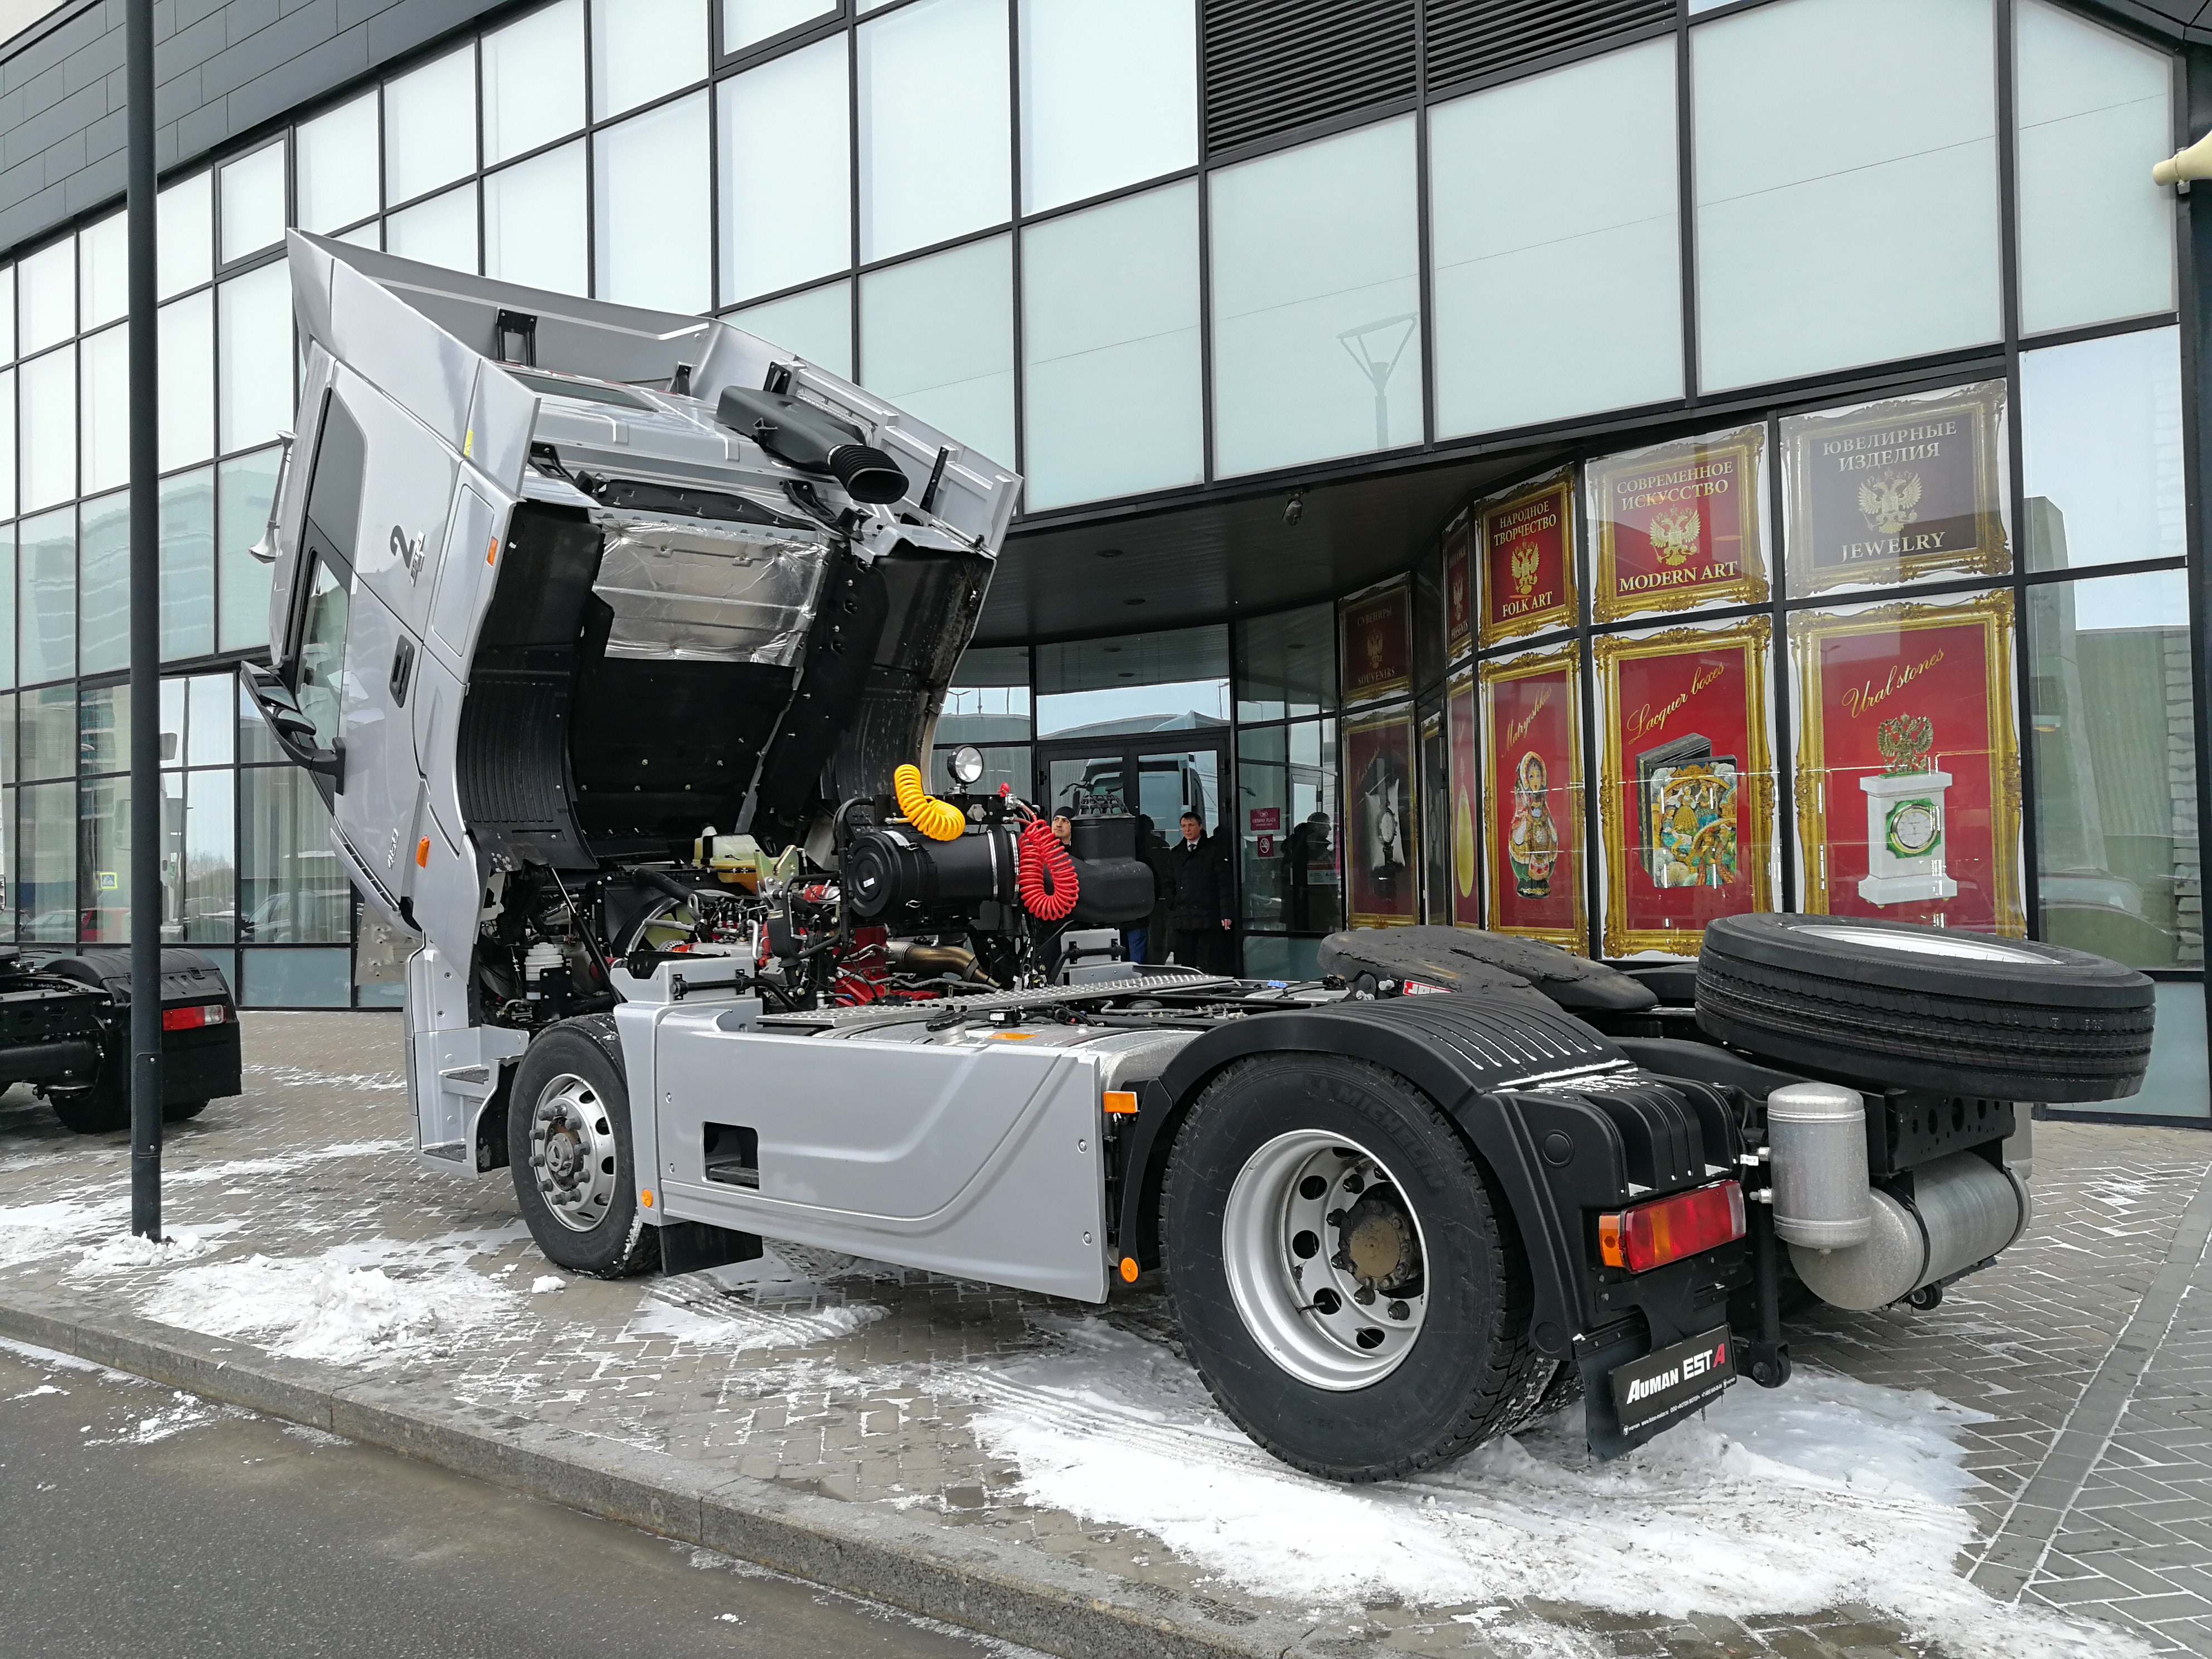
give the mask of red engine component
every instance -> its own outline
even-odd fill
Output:
[[[1053,833],[1048,822],[1034,818],[1023,829],[1018,843],[1018,890],[1024,906],[1034,915],[1046,921],[1060,921],[1073,911],[1079,896],[1078,875],[1069,852]]]
[[[837,976],[830,989],[830,1000],[836,1006],[860,1006],[883,1000],[890,974],[888,930],[879,926],[854,929],[852,948],[839,960]]]

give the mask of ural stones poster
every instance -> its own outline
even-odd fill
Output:
[[[1720,629],[1679,628],[1655,635],[1611,636],[1595,644],[1604,756],[1599,805],[1605,864],[1604,953],[1610,957],[1648,950],[1694,955],[1705,924],[1720,915],[1772,908],[1772,781],[1767,719],[1768,620],[1759,616]]]
[[[1481,642],[1485,648],[1510,639],[1573,626],[1575,620],[1572,477],[1562,475],[1486,507],[1480,515]]]
[[[1544,939],[1580,952],[1587,949],[1583,903],[1583,810],[1577,648],[1571,647],[1485,662],[1480,669],[1483,729],[1481,805],[1487,924],[1493,930]]]
[[[2024,933],[2017,744],[2010,652],[2013,600],[2002,589],[1942,605],[1884,605],[1849,612],[1804,613],[1792,620],[1792,647],[1798,682],[1796,790],[1803,907],[1808,912],[1887,919],[2016,936]]]
[[[1761,471],[1765,428],[1754,425],[1605,459],[1588,468],[1586,497],[1596,553],[1592,612],[1598,622],[1673,610],[1764,603],[1768,596],[1762,538]]]
[[[2005,447],[2006,388],[1998,381],[1784,420],[1782,423],[1790,591],[1801,594],[1948,575],[2003,574],[2012,564],[2006,528]]]
[[[1347,721],[1344,726],[1345,871],[1349,927],[1402,926],[1420,920],[1414,834],[1416,805],[1413,714],[1406,704]]]

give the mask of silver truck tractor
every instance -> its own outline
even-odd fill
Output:
[[[915,767],[980,609],[1019,488],[1010,471],[843,380],[726,324],[526,289],[295,234],[289,254],[307,355],[297,434],[262,550],[275,562],[270,665],[247,676],[274,737],[331,804],[334,844],[405,976],[409,1081],[422,1158],[459,1174],[507,1168],[533,1237],[552,1261],[583,1273],[679,1273],[747,1259],[779,1239],[1091,1304],[1160,1272],[1193,1358],[1227,1413],[1281,1458],[1328,1477],[1366,1480],[1429,1467],[1580,1396],[1591,1445],[1613,1455],[1707,1403],[1738,1374],[1778,1385],[1789,1372],[1782,1317],[1817,1298],[1849,1309],[1932,1300],[2010,1244],[2027,1222],[2025,1101],[2110,1098],[2137,1086],[2149,1044],[2149,982],[2101,960],[2043,945],[1826,916],[1746,915],[1715,925],[1698,962],[1622,970],[1521,939],[1445,928],[1337,934],[1312,983],[1272,983],[1121,963],[1098,941],[1152,909],[1153,888],[1125,813],[1088,811],[1065,849],[1011,792],[925,794]]]

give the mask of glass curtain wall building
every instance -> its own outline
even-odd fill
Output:
[[[249,1004],[339,1006],[391,994],[353,981],[354,907],[324,843],[319,805],[237,713],[231,665],[266,647],[266,578],[246,553],[264,515],[296,368],[280,248],[287,225],[543,289],[684,311],[713,311],[863,383],[1024,475],[1024,508],[935,740],[984,745],[996,781],[1055,800],[1111,792],[1159,824],[1192,805],[1227,849],[1246,968],[1290,975],[1337,926],[1421,921],[1516,929],[1609,957],[1692,953],[1705,920],[1745,908],[1810,908],[2063,940],[2138,963],[2166,982],[2151,1111],[2206,1116],[2199,790],[2198,311],[2187,204],[2148,176],[2191,132],[2188,45],[2149,8],[2072,0],[1562,0],[1533,31],[1472,0],[1256,7],[1211,0],[555,0],[499,7],[165,169],[161,210],[165,760],[170,768],[164,934],[224,953]],[[65,947],[120,939],[129,923],[121,705],[125,522],[122,220],[113,201],[0,261],[0,512],[5,531],[5,922],[22,941]]]

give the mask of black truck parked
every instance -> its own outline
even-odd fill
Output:
[[[39,1090],[67,1127],[82,1133],[112,1133],[130,1124],[130,966],[127,949],[100,950],[34,960],[16,947],[0,947],[0,1085],[28,1082]],[[234,1000],[214,962],[196,951],[168,947],[161,952],[164,1117],[172,1122],[194,1118],[214,1098],[238,1094],[241,1086],[240,1042]]]

